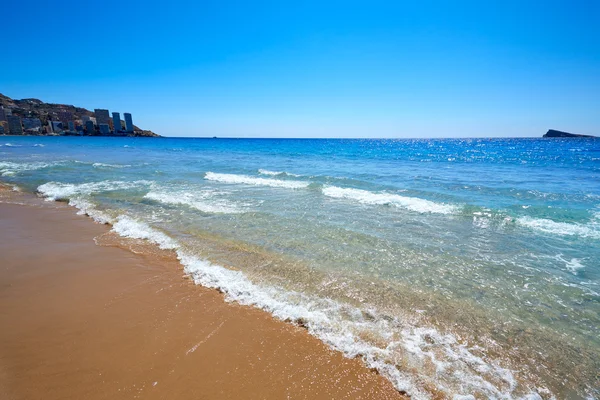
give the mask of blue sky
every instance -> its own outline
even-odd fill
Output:
[[[360,1],[263,1],[165,2],[157,6],[150,2],[31,1],[24,6],[12,1],[2,6],[3,59],[0,63],[0,92],[14,98],[34,97],[53,102],[132,113],[137,126],[168,136],[308,137],[435,137],[540,136],[549,128],[600,135],[600,1]]]

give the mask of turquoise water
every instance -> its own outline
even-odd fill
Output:
[[[315,336],[349,356],[358,356],[416,399],[440,395],[459,398],[599,398],[600,388],[600,139],[343,140],[193,139],[6,137],[0,140],[0,180],[52,200],[66,201],[98,221],[111,223],[120,236],[146,239],[176,251],[184,267],[197,283],[221,289],[229,300],[261,307],[279,318],[303,324]]]

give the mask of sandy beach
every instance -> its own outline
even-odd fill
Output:
[[[32,399],[284,399],[393,399],[402,397],[387,380],[366,368],[359,359],[350,360],[331,350],[301,327],[276,320],[264,311],[225,302],[222,293],[195,285],[183,276],[182,268],[170,253],[142,254],[135,249],[145,244],[130,242],[131,251],[112,241],[108,226],[97,224],[64,204],[51,203],[21,195],[21,201],[5,191],[0,206],[0,327],[0,398],[9,400]]]

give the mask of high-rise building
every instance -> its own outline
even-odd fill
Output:
[[[102,135],[109,135],[110,133],[110,128],[108,124],[100,124],[98,125],[99,129],[99,133]]]
[[[94,111],[96,119],[96,123],[98,126],[102,124],[110,125],[109,124],[110,119],[109,115],[109,111],[105,109],[95,109]]]
[[[64,127],[62,122],[60,121],[48,121],[49,126],[52,132],[55,133],[61,133],[64,131]]]
[[[68,130],[71,132],[75,132],[75,125],[74,121],[68,121]]]
[[[85,130],[88,135],[93,135],[95,134],[95,130],[93,121],[89,120],[88,119],[85,123]]]
[[[22,122],[20,117],[16,116],[9,115],[8,117],[7,115],[9,130],[11,135],[22,135],[23,133]]]
[[[23,118],[22,122],[24,130],[26,131],[33,132],[41,132],[42,130],[42,124],[40,119],[38,118]]]
[[[124,113],[125,122],[126,128],[126,132],[131,133],[134,131],[134,128],[132,120],[132,115],[129,113]]]
[[[7,117],[9,114],[7,113],[7,109],[6,109],[2,106],[0,106],[0,121],[7,121]]]
[[[113,130],[116,135],[121,129],[120,114],[119,112],[118,112],[114,112],[112,113],[113,125]]]
[[[5,132],[4,125],[0,123],[0,135],[5,135]]]

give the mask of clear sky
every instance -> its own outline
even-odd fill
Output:
[[[549,128],[600,135],[600,0],[581,1],[293,1],[106,1],[96,2],[35,0],[27,2],[5,1],[0,6],[2,41],[0,64],[0,92],[14,98],[34,97],[46,101],[132,113],[137,126],[168,136],[305,137],[431,137],[540,136]]]

